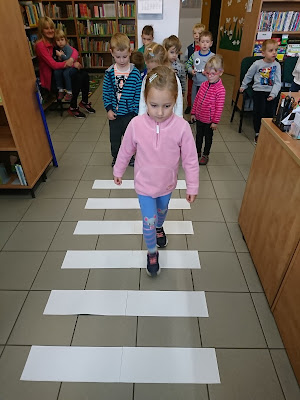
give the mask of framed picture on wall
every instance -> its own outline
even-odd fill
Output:
[[[182,6],[182,8],[201,8],[201,6],[202,0],[181,0]]]

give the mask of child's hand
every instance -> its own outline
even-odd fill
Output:
[[[191,74],[194,76],[196,75],[197,71],[193,69]]]
[[[195,200],[197,196],[198,195],[192,195],[186,194],[186,199],[189,203],[193,203]]]
[[[71,58],[67,60],[65,64],[65,67],[72,67],[73,65],[74,60]]]
[[[109,110],[107,114],[109,120],[115,120],[116,118],[116,114],[112,111],[114,110]]]
[[[56,50],[56,54],[59,58],[60,57],[64,55],[64,52],[61,50]]]
[[[267,101],[271,101],[275,98],[273,96],[269,96],[267,99]]]
[[[82,68],[82,66],[77,60],[73,65],[73,67],[78,69],[78,70]]]
[[[190,122],[193,123],[197,120],[196,119],[195,115],[191,115],[191,117]]]
[[[242,93],[243,93],[245,89],[241,87],[240,86],[239,92]]]
[[[217,124],[213,123],[210,125],[210,126],[212,130],[216,130],[217,128]]]
[[[117,185],[121,185],[122,183],[122,179],[123,178],[114,176],[114,183]]]

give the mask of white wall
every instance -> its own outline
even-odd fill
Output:
[[[163,39],[173,34],[178,36],[179,28],[179,20],[180,0],[163,0],[163,19],[140,19],[138,15],[138,22],[137,20],[138,28],[138,47],[142,46],[141,35],[142,30],[144,25],[152,25],[154,29],[154,41],[158,43],[162,43]]]
[[[193,44],[193,27],[196,23],[200,23],[201,21],[202,8],[181,8],[180,12],[179,29],[179,35],[178,35],[182,45],[182,52],[184,53],[188,45],[189,46],[192,42]]]

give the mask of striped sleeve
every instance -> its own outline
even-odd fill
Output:
[[[222,85],[221,87],[217,89],[215,96],[215,113],[213,117],[212,115],[212,122],[216,124],[218,124],[220,121],[224,105],[225,101],[225,96],[226,92],[224,86]]]
[[[191,73],[192,73],[193,69],[194,61],[194,52],[190,57],[186,63],[186,67],[188,72]]]
[[[103,86],[103,100],[104,106],[107,112],[110,110],[113,110],[113,102],[112,98],[113,90],[111,83],[110,77],[109,76],[109,72],[106,72],[104,77]]]

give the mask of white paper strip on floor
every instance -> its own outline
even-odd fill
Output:
[[[147,251],[117,250],[91,250],[93,251],[85,250],[81,251],[71,250],[66,253],[62,266],[62,269],[78,269],[125,268],[146,268],[146,257]],[[189,250],[164,250],[159,252],[159,260],[162,268],[171,269],[197,269],[201,268],[200,265],[199,256],[197,251]]]
[[[89,198],[86,203],[85,209],[140,209],[138,198]],[[191,207],[189,203],[184,199],[171,199],[169,205],[169,209],[190,209]]]
[[[147,347],[86,347],[44,346],[32,346],[20,380],[31,381],[80,382],[153,383],[165,383],[214,384],[220,383],[220,380],[215,349],[211,348],[169,348]]]
[[[78,221],[74,233],[76,235],[107,235],[130,234],[142,234],[142,221],[112,221],[108,220],[106,221]],[[167,234],[193,234],[193,227],[191,221],[166,221],[164,224],[164,229]]]
[[[113,180],[112,179],[110,180],[95,180],[92,188],[95,189],[134,189],[134,181],[132,180],[124,180],[122,181],[122,185],[119,186],[115,184]],[[186,189],[186,184],[185,180],[178,180],[177,183],[176,189]]]
[[[115,290],[52,290],[44,311],[44,315],[95,315],[118,316],[146,316],[169,317],[208,317],[208,312],[205,295],[204,291],[137,291]]]

